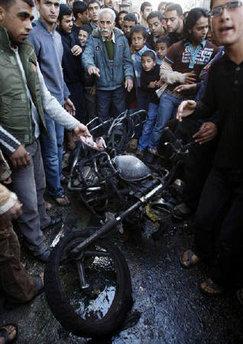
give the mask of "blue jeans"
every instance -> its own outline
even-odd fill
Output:
[[[108,119],[113,115],[115,115],[116,116],[125,111],[126,107],[125,96],[125,90],[123,86],[113,90],[97,90],[96,97],[97,95],[97,107],[98,117],[102,120],[104,121]],[[113,108],[115,113],[111,113]]]
[[[158,115],[156,121],[151,137],[150,148],[156,148],[159,144],[161,136],[163,130],[166,126],[169,120],[175,116],[177,109],[179,105],[182,101],[183,99],[174,95],[169,91],[165,91],[161,96],[160,98],[160,102],[158,111]]]
[[[142,134],[139,140],[138,147],[140,150],[144,150],[149,147],[151,136],[156,120],[158,113],[159,104],[151,103],[149,103],[147,118],[145,123],[144,124]]]
[[[62,169],[63,149],[64,127],[57,123],[47,114],[45,114],[46,123],[48,134],[44,135],[41,135],[41,144],[42,154],[45,171],[47,186],[49,194],[55,198],[61,196],[64,192],[64,191],[61,185],[61,175]]]

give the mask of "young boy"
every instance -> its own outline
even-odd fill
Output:
[[[155,52],[150,50],[146,50],[142,55],[141,60],[142,67],[141,80],[141,89],[147,94],[149,102],[148,109],[148,113],[146,121],[143,127],[142,135],[139,140],[137,154],[142,156],[144,151],[148,148],[150,148],[150,139],[156,120],[158,114],[159,100],[158,95],[157,97],[156,91],[160,85],[160,66],[156,62],[157,58]]]
[[[161,65],[163,60],[167,53],[167,51],[170,46],[170,42],[168,37],[166,36],[162,37],[159,37],[155,45],[155,51],[157,55],[157,62],[160,66]]]
[[[82,70],[84,89],[84,93],[86,112],[86,118],[88,122],[93,119],[96,115],[96,99],[95,92],[96,94],[95,82],[95,78],[93,75],[89,75],[88,73],[84,71],[82,66]],[[81,46],[83,51],[85,50],[86,44],[89,37],[89,28],[87,25],[83,25],[80,29],[78,33],[78,37],[80,45]]]
[[[137,108],[139,109],[143,109],[147,110],[148,106],[148,104],[147,93],[146,93],[141,89],[140,84],[140,77],[142,69],[141,61],[141,57],[143,53],[150,49],[146,46],[147,32],[147,31],[145,27],[141,25],[135,25],[131,30],[131,36],[130,34],[131,44],[131,55],[133,63],[134,70],[135,76],[135,86],[137,101]]]

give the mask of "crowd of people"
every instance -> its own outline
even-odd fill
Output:
[[[173,127],[177,136],[188,142],[196,141],[184,163],[185,190],[183,202],[174,207],[174,216],[181,219],[194,213],[195,248],[185,251],[180,258],[182,266],[188,268],[202,261],[210,267],[210,277],[200,285],[201,290],[209,295],[218,295],[229,289],[242,288],[243,206],[243,170],[241,154],[242,149],[243,107],[241,94],[243,66],[243,2],[231,0],[211,0],[210,11],[202,8],[194,8],[185,13],[179,4],[161,1],[157,10],[148,0],[141,4],[140,12],[117,11],[112,0],[69,1],[62,5],[58,0],[5,0],[0,0],[0,141],[1,148],[0,170],[0,277],[2,290],[8,303],[18,304],[29,302],[43,290],[43,274],[31,278],[20,263],[20,245],[14,229],[16,227],[30,253],[41,262],[47,262],[51,249],[46,245],[44,231],[58,224],[61,219],[48,216],[48,209],[51,205],[43,199],[45,194],[60,206],[68,205],[70,201],[63,187],[64,178],[62,168],[64,147],[73,150],[76,138],[91,136],[85,124],[97,116],[103,121],[128,109],[147,109],[147,118],[141,133],[136,134],[136,155],[153,163],[158,157],[163,129],[174,119]],[[16,327],[11,326],[0,329],[0,344],[17,335]],[[38,18],[33,18],[34,5],[38,12]]]

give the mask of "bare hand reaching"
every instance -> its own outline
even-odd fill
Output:
[[[183,101],[179,106],[177,111],[177,115],[176,116],[177,120],[182,121],[183,119],[184,118],[192,114],[195,110],[196,106],[196,102],[192,100],[185,100],[187,101]]]

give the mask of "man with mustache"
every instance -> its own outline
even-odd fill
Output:
[[[95,75],[97,79],[96,83],[97,89],[97,104],[98,116],[103,120],[109,118],[111,114],[116,115],[124,111],[126,107],[125,100],[125,88],[129,93],[133,86],[133,68],[130,51],[127,40],[122,31],[115,27],[115,14],[112,9],[104,8],[99,11],[98,29],[94,30],[88,42],[85,50],[82,56],[82,62],[89,75]],[[111,109],[115,109],[113,114]]]

